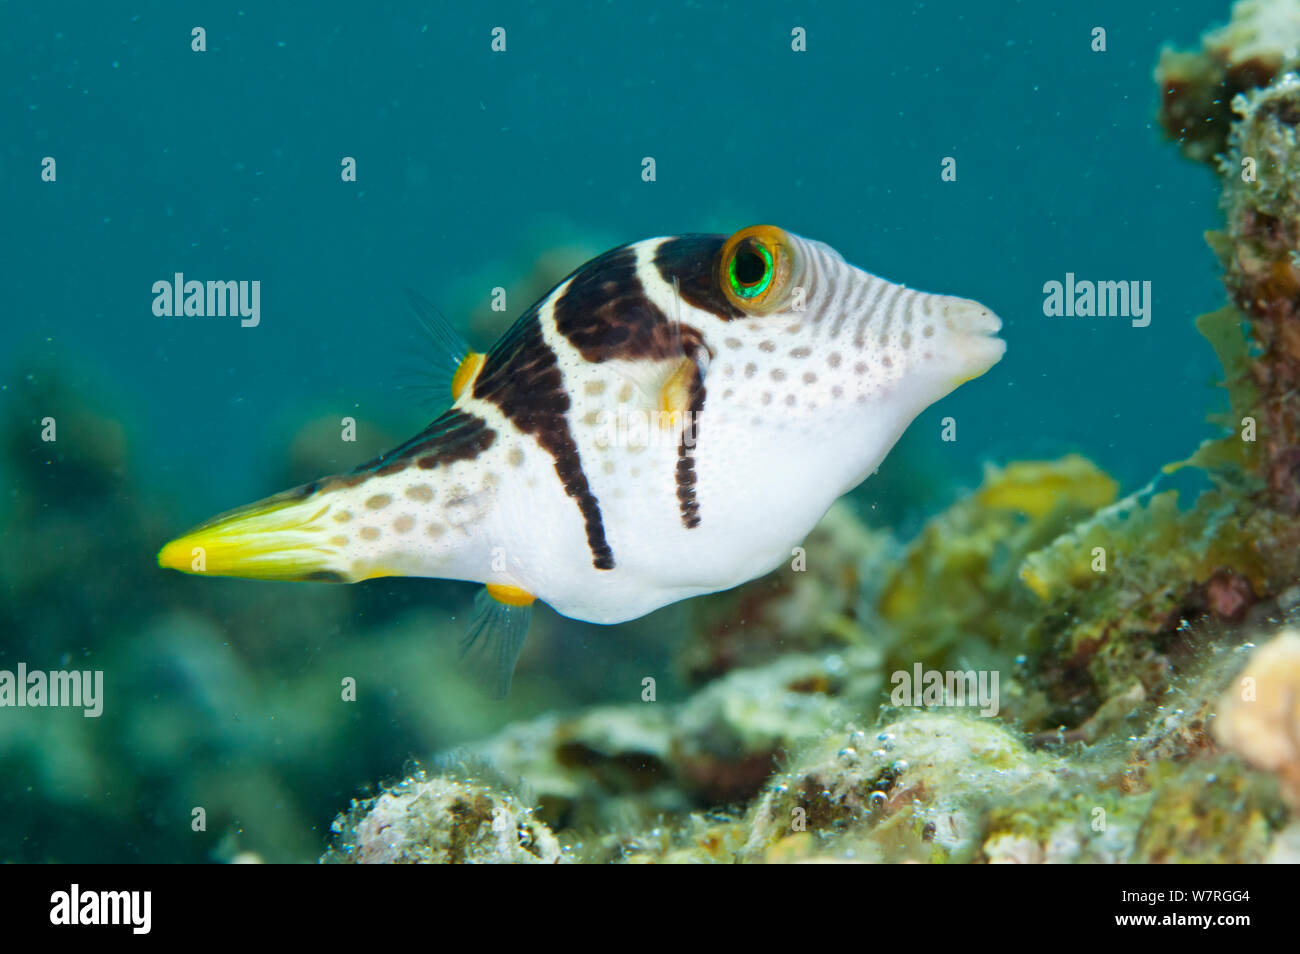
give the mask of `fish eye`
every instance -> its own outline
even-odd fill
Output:
[[[729,272],[729,277],[733,292],[742,297],[749,298],[762,293],[771,279],[773,267],[772,255],[766,248],[751,239],[745,242],[732,257]]]
[[[763,314],[776,310],[784,300],[784,287],[789,276],[791,259],[790,246],[783,230],[770,226],[754,226],[736,233],[724,244],[720,257],[720,283],[725,294],[732,304],[750,314]]]

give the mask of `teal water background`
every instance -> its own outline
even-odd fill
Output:
[[[149,481],[190,501],[195,519],[268,490],[248,478],[273,460],[305,407],[380,411],[417,333],[399,290],[415,286],[458,321],[453,306],[511,280],[552,237],[591,236],[608,244],[685,231],[729,231],[762,220],[829,242],[858,266],[915,287],[964,295],[989,303],[1005,321],[1009,352],[997,369],[925,414],[908,440],[933,442],[941,415],[959,418],[959,443],[936,458],[973,481],[976,460],[1083,450],[1132,485],[1189,449],[1204,431],[1188,404],[1208,404],[1215,363],[1188,320],[1219,303],[1216,265],[1200,234],[1217,223],[1213,186],[1204,170],[1180,160],[1154,127],[1153,63],[1162,42],[1192,45],[1203,24],[1226,16],[1226,4],[955,3],[320,5],[49,4],[0,6],[0,83],[6,132],[1,149],[7,319],[0,334],[10,359],[80,357],[129,396]],[[197,279],[260,279],[263,317],[258,329],[220,320],[155,318],[150,285],[179,271]],[[1081,278],[1152,281],[1153,322],[1142,330],[1116,319],[1045,319],[1042,286],[1070,271]],[[340,157],[357,157],[359,181],[340,182]],[[208,52],[190,52],[191,26],[207,27]],[[58,183],[40,182],[42,156],[58,159]],[[807,28],[808,52],[790,51],[791,27]],[[957,182],[940,182],[942,157],[957,158]],[[507,28],[507,53],[490,51],[490,30]],[[1107,29],[1108,51],[1092,53],[1090,30]],[[657,159],[657,182],[640,180],[642,157]],[[462,289],[463,276],[486,274],[481,288]]]

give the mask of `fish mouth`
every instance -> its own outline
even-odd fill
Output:
[[[996,364],[1005,353],[1007,345],[1004,339],[997,337],[1003,326],[1001,319],[990,309],[978,302],[969,299],[949,298],[943,305],[941,311],[944,327],[950,337],[946,347],[951,348],[957,373],[951,386],[955,388],[984,374]]]
[[[940,310],[946,328],[954,334],[994,337],[1002,328],[1002,321],[992,310],[974,300],[958,298],[946,298]]]

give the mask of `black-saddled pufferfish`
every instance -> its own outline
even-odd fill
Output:
[[[914,291],[851,266],[831,247],[764,224],[731,235],[688,234],[642,241],[611,250],[580,267],[526,311],[486,354],[471,352],[446,325],[437,330],[453,344],[452,406],[415,437],[349,473],[322,479],[213,518],[160,550],[159,565],[189,572],[265,579],[352,582],[386,576],[435,577],[484,583],[460,649],[462,658],[493,695],[506,694],[535,599],[566,616],[605,625],[630,620],[677,601],[738,586],[785,562],[834,501],[871,474],[920,411],[994,365],[1005,351],[998,317],[976,301]]]

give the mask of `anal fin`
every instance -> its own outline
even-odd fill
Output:
[[[534,598],[525,591],[512,586],[488,584],[477,594],[468,628],[460,644],[460,663],[469,676],[486,692],[494,698],[503,698],[509,693],[513,672],[527,635]]]

